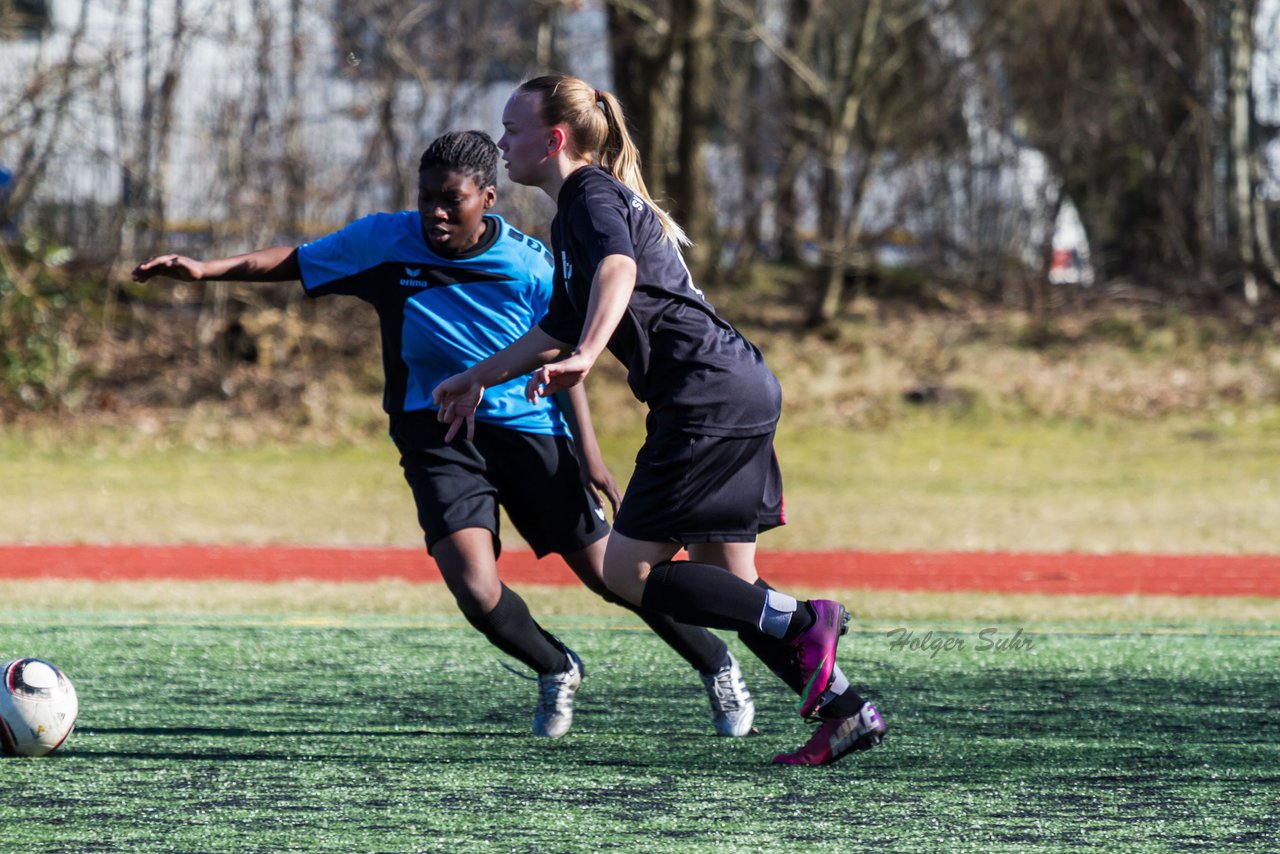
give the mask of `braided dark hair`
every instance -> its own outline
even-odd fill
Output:
[[[470,130],[445,133],[433,141],[422,155],[419,166],[419,174],[431,167],[469,175],[481,189],[496,185],[499,150],[490,136],[482,131]]]

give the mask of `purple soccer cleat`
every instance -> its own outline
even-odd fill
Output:
[[[833,763],[851,752],[868,750],[881,743],[887,728],[880,714],[874,705],[868,702],[864,704],[856,715],[846,718],[823,720],[811,738],[795,752],[779,754],[772,759],[774,764],[801,765],[823,765]]]
[[[841,604],[830,600],[815,599],[807,601],[815,617],[814,624],[790,641],[795,651],[795,658],[805,685],[801,694],[800,713],[802,717],[812,717],[822,704],[824,695],[831,683],[836,663],[836,653],[839,637],[847,631],[848,614]]]

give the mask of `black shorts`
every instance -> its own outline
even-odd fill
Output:
[[[424,411],[391,416],[391,436],[401,454],[400,463],[413,494],[429,552],[443,538],[464,528],[481,527],[493,533],[495,553],[500,552],[499,504],[505,509],[511,522],[539,558],[551,553],[571,554],[606,536],[610,527],[581,482],[573,441],[566,437],[527,433],[477,422],[473,442],[460,435],[448,444],[443,440],[449,425],[438,423],[435,411]]]
[[[627,537],[648,542],[707,543],[754,542],[759,532],[785,524],[781,473],[773,446],[773,433],[747,437],[717,437],[660,428],[650,434],[637,455],[635,468],[613,527]]]

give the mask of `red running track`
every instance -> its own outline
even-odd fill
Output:
[[[950,591],[965,590],[1024,594],[1241,596],[1280,597],[1280,556],[1252,556],[1096,554],[833,552],[759,552],[757,563],[762,576],[781,586]],[[425,583],[441,580],[424,550],[413,548],[333,548],[327,547],[0,545],[0,579],[66,578],[102,581],[181,580],[369,582],[385,578]],[[501,576],[510,583],[573,584],[577,581],[558,558],[537,561],[529,551],[507,551],[500,561]]]

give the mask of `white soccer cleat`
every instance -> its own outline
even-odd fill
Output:
[[[741,737],[751,733],[754,716],[754,704],[741,673],[738,662],[729,652],[728,662],[724,667],[712,674],[702,676],[711,706],[716,735],[728,737]]]
[[[566,671],[538,676],[539,695],[533,721],[533,732],[538,737],[558,738],[566,734],[572,725],[574,696],[583,679],[584,669],[581,660],[577,654],[566,647],[565,649],[571,666]]]

